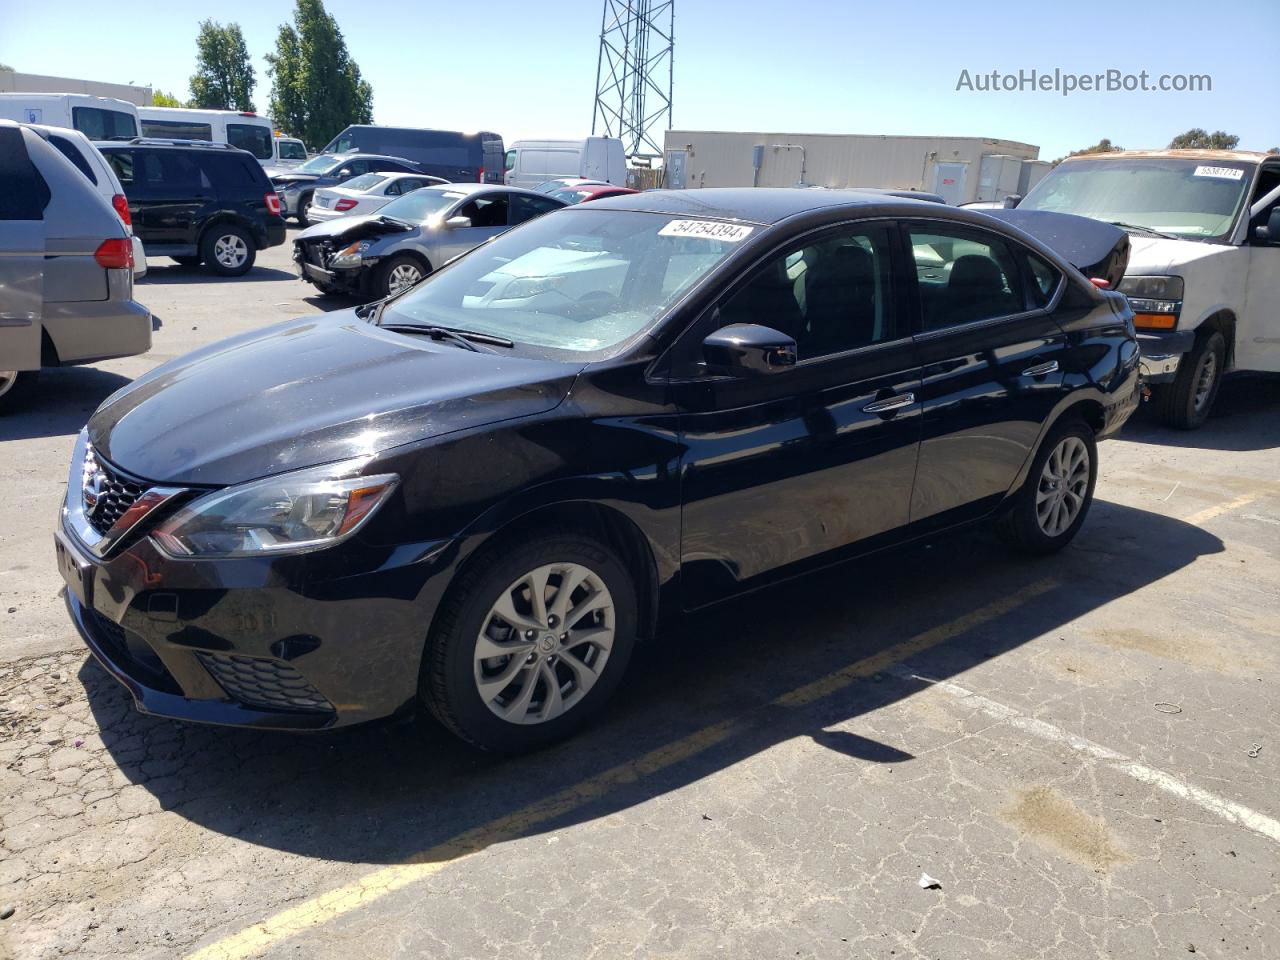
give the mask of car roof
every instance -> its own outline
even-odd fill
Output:
[[[658,190],[605,198],[592,204],[595,209],[627,210],[723,220],[744,221],[764,225],[773,224],[797,215],[832,207],[873,206],[907,212],[936,214],[941,205],[928,201],[898,197],[891,194],[846,190],[747,187],[743,188],[707,188],[676,190]]]
[[[546,199],[547,195],[535,191],[522,188],[497,184],[465,183],[447,183],[443,184],[431,184],[420,189],[429,190],[460,193],[466,195],[470,195],[485,192],[499,192],[513,194],[534,196]]]
[[[563,186],[554,192],[573,191],[585,193],[593,197],[603,193],[618,191],[620,196],[640,192],[628,187],[604,183],[583,183]]]

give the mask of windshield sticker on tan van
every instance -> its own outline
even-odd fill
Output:
[[[659,230],[658,236],[704,238],[736,243],[742,241],[753,232],[754,227],[715,221],[692,220],[673,220]]]
[[[1241,180],[1244,171],[1240,169],[1215,166],[1210,166],[1200,165],[1195,168],[1193,175],[1197,177],[1208,177],[1235,180]]]

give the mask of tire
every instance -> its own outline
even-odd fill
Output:
[[[420,698],[443,725],[467,742],[486,750],[512,754],[538,748],[568,736],[591,720],[617,688],[634,648],[637,619],[636,592],[630,572],[612,550],[586,535],[550,532],[487,549],[463,571],[436,615],[424,655],[419,687]],[[580,610],[585,602],[595,603],[565,629],[564,607],[571,602]],[[532,607],[530,587],[535,580],[543,584],[543,616]],[[480,659],[482,632],[497,655]],[[513,627],[497,609],[505,605],[509,617],[530,628]],[[567,577],[570,591],[563,605],[558,602]],[[553,700],[549,680],[555,677],[558,693]]]
[[[251,269],[256,258],[256,246],[250,235],[242,228],[229,223],[214,225],[206,230],[201,241],[201,258],[206,266],[214,273],[221,276],[242,276]]]
[[[409,278],[412,272],[417,272],[417,282],[424,278],[431,272],[429,267],[425,267],[419,259],[409,254],[399,254],[379,263],[373,272],[370,284],[370,294],[377,300],[401,291],[403,282]]]
[[[295,218],[300,227],[306,227],[312,224],[308,216],[310,207],[312,202],[312,194],[307,194],[299,199],[298,206],[295,214]]]
[[[1154,397],[1154,413],[1164,424],[1186,430],[1196,430],[1205,423],[1209,416],[1222,380],[1226,355],[1226,340],[1221,332],[1213,331],[1180,360],[1174,380],[1157,388]]]
[[[8,371],[0,370],[0,415],[11,413],[23,408],[33,395],[39,371]]]
[[[192,256],[174,256],[170,258],[180,265],[186,267],[195,267],[200,265],[202,259],[200,255]]]
[[[1081,419],[1071,416],[1053,427],[1035,455],[1026,480],[1008,509],[997,522],[997,531],[1010,546],[1024,553],[1043,555],[1061,550],[1076,536],[1086,517],[1093,499],[1097,475],[1097,444],[1093,429]],[[1069,514],[1058,512],[1054,504],[1063,504]],[[1077,457],[1082,450],[1087,461],[1079,465]]]

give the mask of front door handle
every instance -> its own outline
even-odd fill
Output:
[[[1040,378],[1059,371],[1059,365],[1057,361],[1050,361],[1029,367],[1022,372],[1023,377]]]
[[[915,404],[915,397],[913,393],[906,393],[871,402],[862,408],[863,412],[873,414],[880,414],[897,410]]]

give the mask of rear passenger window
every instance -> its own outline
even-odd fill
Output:
[[[1058,285],[1061,275],[1056,269],[1034,254],[1027,251],[1024,255],[1027,271],[1029,301],[1033,307],[1046,307]]]
[[[749,323],[772,327],[795,338],[801,362],[902,337],[891,302],[889,231],[885,227],[866,226],[829,235],[824,239],[776,257],[757,270],[750,280],[720,308],[722,323]]]
[[[976,230],[907,227],[918,284],[923,333],[950,327],[1015,314],[1025,309],[1018,273],[1008,245],[1003,239]]]
[[[97,186],[98,181],[95,173],[82,154],[67,138],[60,136],[50,136],[49,143],[75,165],[78,170],[87,177],[90,182]]]

